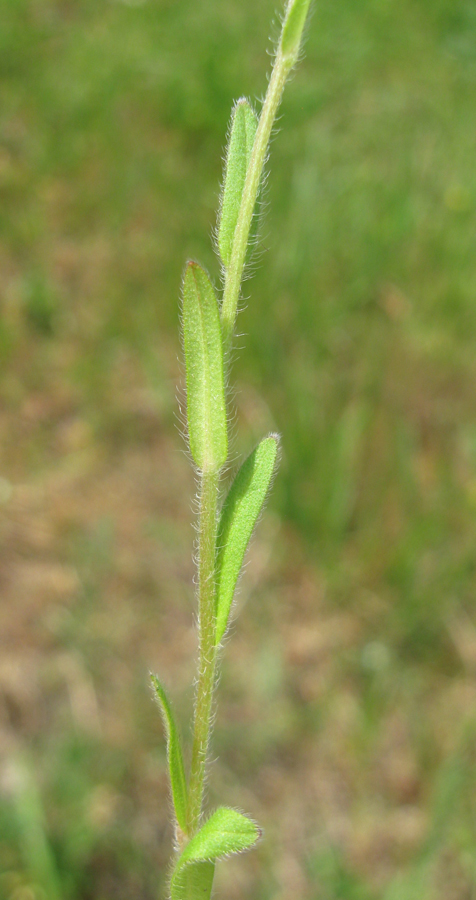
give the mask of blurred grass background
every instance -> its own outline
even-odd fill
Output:
[[[269,508],[256,536],[240,596],[244,608],[226,652],[213,752],[220,757],[210,780],[210,800],[244,808],[264,825],[266,837],[256,852],[219,868],[218,895],[263,900],[473,900],[476,896],[476,620],[475,615],[476,381],[476,5],[468,0],[317,0],[304,59],[287,91],[272,152],[259,264],[245,294],[233,380],[237,382],[235,455],[246,452],[269,427],[282,432],[284,456]],[[195,256],[219,279],[211,245],[226,128],[232,100],[264,92],[272,0],[0,0],[0,536],[0,898],[7,900],[150,900],[164,893],[171,845],[163,738],[147,685],[148,669],[157,670],[170,687],[187,740],[195,650],[190,507],[195,487],[176,427],[175,385],[179,379],[178,294],[184,260]]]

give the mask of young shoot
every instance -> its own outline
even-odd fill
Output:
[[[189,449],[199,476],[198,571],[199,655],[190,770],[187,779],[179,733],[167,695],[157,676],[152,676],[152,683],[164,722],[175,829],[176,849],[170,882],[170,900],[210,900],[216,860],[250,849],[260,837],[260,829],[246,814],[221,806],[204,820],[204,785],[212,721],[214,691],[221,644],[228,628],[234,595],[249,541],[268,494],[278,460],[279,438],[275,433],[264,438],[241,465],[219,511],[219,496],[228,453],[228,414],[226,400],[226,369],[234,330],[252,223],[267,155],[271,132],[287,79],[299,56],[310,0],[288,0],[268,88],[259,119],[246,99],[239,99],[232,111],[217,229],[217,248],[223,271],[223,294],[219,298],[206,271],[193,260],[186,265],[182,293],[182,321],[186,374],[187,418]]]

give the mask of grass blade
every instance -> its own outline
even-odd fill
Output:
[[[196,263],[190,262],[187,266],[184,278],[182,317],[186,370],[187,400],[187,414],[191,454],[197,466],[205,473],[217,472],[225,462],[227,455],[227,428],[224,383],[222,337],[217,299],[211,283],[205,271]]]
[[[221,641],[227,628],[234,592],[248,544],[267,495],[276,465],[279,440],[278,435],[270,435],[261,442],[245,461],[238,472],[228,494],[223,507],[218,528],[217,545],[218,549],[216,573],[217,581],[217,609],[216,638],[217,644]]]
[[[234,237],[248,168],[251,156],[258,123],[256,115],[246,99],[241,99],[233,109],[227,153],[218,232],[218,247],[223,264],[228,267],[231,257]]]
[[[167,738],[167,751],[170,781],[173,801],[176,816],[179,827],[185,834],[187,830],[187,791],[183,760],[179,734],[168,698],[164,689],[157,676],[151,674],[151,680],[162,716]]]

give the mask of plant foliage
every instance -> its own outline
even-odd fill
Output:
[[[310,0],[290,0],[287,6],[282,33],[268,89],[259,120],[247,99],[238,100],[232,112],[217,230],[217,246],[224,272],[223,296],[220,303],[207,273],[195,262],[187,263],[183,284],[182,319],[186,373],[187,419],[190,452],[199,472],[198,589],[200,655],[196,695],[190,777],[187,784],[178,732],[167,696],[157,677],[151,677],[162,713],[167,735],[169,772],[176,819],[177,856],[170,881],[171,900],[207,900],[211,896],[216,860],[250,849],[259,837],[259,828],[246,815],[221,806],[202,824],[204,781],[210,735],[218,649],[227,628],[235,590],[249,541],[267,496],[276,467],[279,439],[274,433],[263,439],[240,467],[218,516],[220,483],[228,453],[228,430],[225,385],[225,376],[253,219],[267,155],[270,135],[287,77],[297,59]]]

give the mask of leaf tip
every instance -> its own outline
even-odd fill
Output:
[[[273,441],[276,445],[276,449],[279,450],[281,446],[281,435],[277,432],[270,432],[264,440],[269,440]]]

